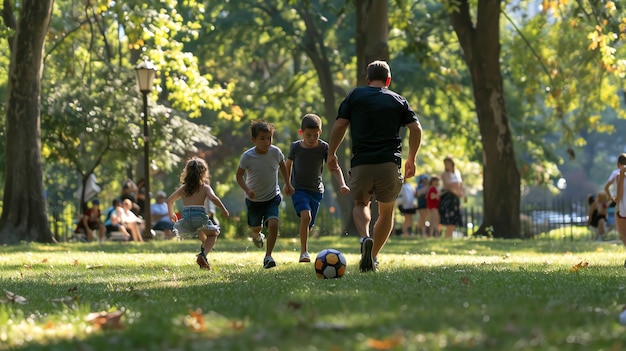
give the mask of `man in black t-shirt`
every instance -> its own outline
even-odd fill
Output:
[[[329,144],[328,167],[331,171],[338,168],[336,152],[349,127],[352,144],[352,153],[349,186],[355,200],[353,212],[354,221],[361,238],[361,255],[360,270],[364,272],[377,270],[376,256],[385,244],[393,228],[395,201],[400,191],[404,179],[415,175],[415,158],[421,143],[422,128],[415,113],[405,98],[389,89],[391,74],[388,64],[384,61],[374,61],[368,65],[366,81],[368,85],[356,88],[350,92],[340,105],[335,123],[332,130]],[[409,150],[405,164],[404,178],[401,173],[402,151],[402,140],[398,132],[403,126],[409,129]],[[370,207],[372,194],[376,196],[378,203],[379,216],[374,226],[373,240],[369,234],[369,226],[371,219],[371,211]]]

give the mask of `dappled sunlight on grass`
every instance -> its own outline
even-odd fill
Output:
[[[362,350],[381,349],[416,350],[548,348],[563,349],[620,349],[623,327],[616,323],[616,318],[626,300],[625,270],[622,266],[626,251],[621,245],[588,241],[460,239],[456,240],[403,238],[392,237],[379,256],[380,272],[365,274],[358,272],[359,246],[357,237],[323,237],[310,239],[310,251],[313,256],[324,248],[336,248],[343,252],[348,262],[347,273],[342,279],[324,280],[316,278],[312,264],[299,263],[299,242],[293,238],[280,238],[273,255],[278,265],[270,271],[262,268],[264,251],[250,246],[248,240],[218,240],[215,251],[209,254],[212,271],[200,270],[194,261],[200,242],[191,240],[137,244],[99,244],[21,245],[0,249],[0,287],[28,300],[21,305],[5,301],[0,307],[0,349],[80,349],[107,350],[111,348],[157,350],[168,349],[302,349],[305,344],[314,349]],[[95,312],[108,316],[123,310],[119,324],[102,327],[88,323],[85,317]]]

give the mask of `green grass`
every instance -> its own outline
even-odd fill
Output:
[[[198,241],[169,242],[46,245],[32,244],[0,248],[0,288],[26,298],[27,304],[0,303],[0,350],[389,350],[618,350],[626,348],[625,328],[616,321],[626,299],[623,263],[626,253],[621,244],[580,240],[460,240],[392,238],[379,257],[380,272],[364,274],[358,272],[359,248],[355,237],[324,237],[310,241],[311,253],[330,247],[340,249],[348,259],[348,272],[342,279],[322,280],[315,278],[312,264],[297,263],[299,245],[294,238],[280,238],[274,256],[279,266],[269,270],[262,269],[263,252],[246,240],[219,240],[210,258],[214,271],[198,270],[194,255],[199,247]],[[85,319],[89,313],[124,309],[120,328],[97,328]],[[571,268],[581,261],[590,263],[576,270]]]

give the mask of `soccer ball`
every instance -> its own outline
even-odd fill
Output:
[[[341,278],[346,272],[347,263],[344,255],[339,251],[335,249],[325,249],[319,252],[315,260],[315,268],[316,276],[321,279]]]

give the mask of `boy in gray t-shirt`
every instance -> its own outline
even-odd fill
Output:
[[[289,176],[286,168],[284,156],[280,149],[271,144],[275,129],[272,124],[262,120],[252,122],[251,129],[252,141],[255,146],[242,154],[236,176],[237,182],[246,193],[247,219],[255,246],[262,248],[265,236],[261,232],[262,226],[266,226],[269,234],[266,246],[266,254],[263,261],[264,268],[271,268],[277,266],[271,255],[277,239],[279,226],[279,206],[282,200],[278,183],[278,174],[279,170],[285,182],[285,195],[290,195],[295,191],[288,182]]]
[[[311,262],[307,244],[309,233],[314,224],[324,191],[324,185],[322,181],[323,166],[326,161],[328,153],[328,143],[318,138],[321,134],[321,118],[314,114],[306,114],[302,119],[300,133],[303,138],[291,143],[286,163],[288,178],[295,191],[292,196],[292,201],[297,214],[300,218],[299,235],[300,235],[301,251],[299,262]],[[340,186],[340,192],[345,195],[350,191],[345,182],[341,169],[331,172]]]

